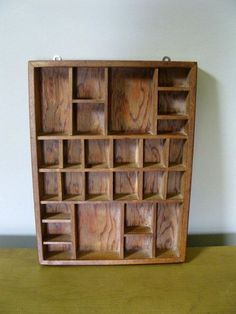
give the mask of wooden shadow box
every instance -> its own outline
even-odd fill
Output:
[[[192,167],[195,111],[197,64],[192,62],[137,61],[29,61],[30,114],[32,160],[35,213],[39,260],[41,264],[54,265],[134,264],[176,263],[185,261]]]

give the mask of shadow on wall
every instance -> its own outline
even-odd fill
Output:
[[[216,79],[208,73],[199,68],[198,73],[197,102],[196,122],[195,143],[194,159],[193,168],[192,195],[191,200],[189,233],[194,234],[211,234],[218,233],[225,229],[225,223],[224,208],[225,204],[224,181],[224,165],[222,155],[223,148],[222,137],[222,130],[220,118],[220,104],[218,92],[218,83]],[[220,241],[221,244],[226,244],[222,238]],[[227,243],[227,236],[225,240]],[[216,241],[216,244],[220,242]]]

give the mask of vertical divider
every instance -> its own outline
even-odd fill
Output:
[[[141,200],[143,199],[143,169],[142,169],[138,172],[137,176],[138,192],[138,199]]]
[[[61,170],[64,166],[64,154],[63,141],[61,138],[59,141],[59,167]]]
[[[170,143],[170,139],[166,139],[165,147],[164,148],[165,152],[164,156],[165,160],[164,162],[165,166],[169,167],[169,159]],[[169,175],[168,169],[167,172],[166,170],[164,174],[163,187],[163,195],[164,199],[167,199],[168,180],[168,173]]]
[[[121,213],[120,222],[121,220],[120,226],[121,230],[120,228],[120,258],[123,259],[124,259],[124,249],[125,251],[124,245],[125,247],[124,238],[124,232],[125,220],[125,216],[126,204],[122,203],[121,204]]]
[[[109,168],[114,168],[114,140],[111,138],[109,141]]]
[[[81,139],[81,165],[82,169],[85,169],[85,157],[86,159],[85,152],[85,139]]]
[[[73,68],[71,67],[69,67],[69,93],[70,97],[69,95],[70,101],[70,109],[69,126],[69,135],[73,135],[73,106],[74,108],[73,103]]]
[[[152,257],[155,258],[156,256],[156,245],[157,229],[157,217],[158,203],[153,203],[153,212],[152,219],[153,217],[152,226],[152,231],[153,235],[152,242]]]
[[[77,227],[76,210],[76,205],[72,204],[71,213],[71,235],[72,249],[71,251],[72,255],[72,259],[76,259],[77,257]]]
[[[64,195],[63,190],[64,190],[63,187],[63,174],[60,172],[57,173],[58,189],[58,195],[59,201],[62,201],[63,199],[63,193]]]
[[[158,68],[156,68],[154,69],[153,80],[153,134],[157,134],[157,125],[158,107]]]
[[[138,166],[139,168],[143,168],[143,143],[144,143],[143,139],[139,139],[138,142]]]
[[[109,119],[108,114],[108,68],[106,68],[104,69],[105,75],[105,91],[104,95],[105,93],[104,106],[104,115],[105,113],[104,120],[104,132],[106,136],[108,133],[108,123]]]
[[[81,167],[83,172],[82,173],[82,200],[85,200],[86,196],[86,175],[85,168],[86,164],[85,159],[86,159],[85,152],[86,147],[85,146],[85,139],[81,139]]]
[[[109,175],[109,183],[108,181],[109,187],[108,187],[109,189],[109,193],[108,198],[109,196],[109,200],[113,200],[113,172],[110,172]]]

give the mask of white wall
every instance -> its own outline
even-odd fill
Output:
[[[199,70],[196,135],[190,221],[190,233],[236,232],[236,146],[235,142],[236,126],[236,104],[235,100],[236,84],[236,0],[211,0],[205,1],[175,0],[85,0],[63,1],[42,0],[34,1],[0,0],[0,148],[1,152],[0,175],[0,234],[35,234],[34,225],[29,137],[28,109],[27,61],[31,59],[50,59],[57,53],[65,59],[98,59],[161,60],[164,55],[169,55],[174,60],[198,60]]]

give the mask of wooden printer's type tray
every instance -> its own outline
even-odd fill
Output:
[[[61,265],[118,264],[142,264],[183,262],[185,259],[192,167],[197,66],[195,62],[101,61],[29,61],[29,70],[31,141],[35,211],[39,260],[41,264]]]

